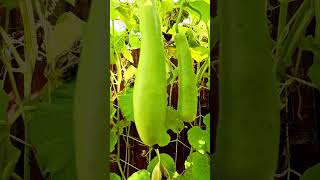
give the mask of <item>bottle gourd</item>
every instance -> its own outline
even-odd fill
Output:
[[[169,141],[170,137],[167,133],[165,128],[166,120],[167,95],[166,88],[167,85],[166,80],[166,70],[164,48],[162,37],[161,27],[155,0],[139,0],[138,2],[140,21],[141,42],[140,55],[135,81],[133,95],[133,103],[134,119],[137,130],[141,140],[147,145],[150,146],[157,144],[164,147]]]
[[[273,71],[273,65],[270,46],[270,37],[267,22],[265,7],[265,0],[220,0],[218,3],[218,8],[220,24],[220,61],[219,69],[220,77],[220,99],[216,157],[217,157],[217,171],[219,180],[272,180],[277,166],[279,139],[279,126],[280,112],[275,74]]]
[[[176,50],[177,54],[179,71],[178,92],[178,107],[179,119],[186,122],[191,122],[196,119],[197,109],[197,95],[196,76],[193,67],[191,54],[188,43],[187,39],[184,33],[180,32],[176,34],[175,38]]]

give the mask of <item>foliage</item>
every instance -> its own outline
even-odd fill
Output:
[[[115,0],[111,1],[110,28],[110,78],[112,95],[111,100],[112,107],[110,113],[112,129],[111,142],[112,147],[110,150],[118,157],[117,153],[120,149],[113,148],[117,140],[116,136],[120,137],[124,136],[122,128],[128,133],[129,127],[126,122],[134,122],[132,95],[137,66],[136,61],[138,58],[134,55],[140,47],[141,36],[139,26],[140,21],[138,11],[137,1],[121,2]],[[181,32],[185,33],[189,45],[194,68],[196,69],[197,83],[198,89],[203,84],[208,87],[208,83],[204,84],[205,79],[209,82],[209,52],[208,34],[210,21],[209,10],[209,1],[203,0],[193,0],[189,2],[190,7],[184,8],[182,18],[178,27]],[[181,5],[185,1],[179,1],[175,3],[171,0],[166,0],[162,1],[157,1],[157,7],[161,22],[166,60],[167,86],[170,87],[177,83],[177,79],[179,75],[179,67],[172,62],[172,59],[177,59],[176,48],[174,42],[174,38],[176,34],[175,27]],[[210,152],[210,121],[210,117],[208,113],[205,117],[201,114],[195,121],[191,123],[194,127],[188,130],[188,140],[191,145],[192,151],[198,152],[206,158],[206,154]],[[183,120],[179,119],[178,111],[170,102],[173,95],[170,90],[167,95],[169,101],[166,112],[166,129],[178,134],[186,128]],[[163,167],[167,169],[171,178],[187,178],[188,174],[195,174],[193,178],[197,178],[197,167],[192,171],[190,168],[180,175],[176,172],[175,159],[168,154],[160,153],[161,171],[163,177],[165,174]],[[154,157],[150,162],[147,168],[149,174],[144,174],[145,170],[140,170],[128,178],[139,176],[136,174],[142,174],[147,175],[149,179],[153,171],[158,162],[158,157]],[[195,166],[204,167],[209,165],[209,161],[197,161],[198,156],[195,156]],[[207,129],[203,130],[199,125],[201,120],[205,123]],[[118,166],[121,172],[122,167]]]

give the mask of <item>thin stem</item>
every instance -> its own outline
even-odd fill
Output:
[[[299,48],[298,52],[297,59],[294,71],[294,76],[297,77],[298,76],[299,68],[301,62],[302,52],[303,51],[302,48]]]
[[[8,8],[6,9],[5,20],[5,31],[8,32],[10,19],[10,9]]]
[[[288,0],[279,0],[280,2],[280,11],[278,24],[278,28],[277,39],[279,40],[281,36],[280,35],[282,34],[283,30],[285,27],[287,22],[287,18],[288,4],[289,3]]]
[[[120,161],[133,168],[138,171],[141,169],[138,169],[138,168],[134,166],[129,163],[126,163],[128,162],[121,159],[120,160]]]
[[[171,104],[172,94],[174,82],[170,85],[170,89],[169,100],[169,106],[171,106],[172,102]]]
[[[28,146],[27,145],[29,141],[28,132],[28,128],[29,128],[28,126],[29,122],[28,124],[28,119],[26,117],[24,113],[23,113],[22,117],[23,117],[25,129],[24,127],[25,134],[24,132],[24,136],[25,135],[24,139],[25,143],[24,148],[24,180],[30,180],[30,158],[29,160],[30,152],[30,147]]]
[[[287,77],[300,83],[308,86],[316,89],[320,89],[320,88],[313,84],[304,80],[298,78],[288,75],[286,75]]]
[[[18,52],[14,46],[10,38],[7,34],[5,30],[0,26],[0,33],[3,39],[6,43],[9,48],[12,52],[12,54],[17,62],[19,66],[19,67],[23,68],[25,63],[24,62],[20,56]]]
[[[123,179],[126,179],[125,175],[122,169],[120,161],[120,135],[118,135],[117,151],[117,164],[120,171],[121,175]]]
[[[177,136],[175,146],[175,164],[177,168],[177,161],[178,149],[179,135],[179,133],[176,133]]]
[[[32,145],[27,143],[21,139],[16,137],[17,136],[14,136],[10,134],[9,137],[22,144],[26,146],[28,146],[32,148],[34,147]]]
[[[7,69],[8,73],[12,88],[16,98],[17,102],[18,105],[22,105],[22,101],[18,91],[17,85],[15,81],[14,75],[12,70],[11,63],[8,62],[8,59],[5,53],[2,50],[1,54],[3,63],[4,63]]]
[[[36,32],[34,15],[33,11],[32,2],[31,0],[26,0],[22,1],[19,1],[19,5],[22,17],[24,30],[25,42],[25,66],[26,70],[24,74],[24,98],[28,101],[31,93],[31,86],[32,76],[36,61],[37,49],[37,39]]]

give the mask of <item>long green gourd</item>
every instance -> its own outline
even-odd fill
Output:
[[[91,3],[89,18],[85,28],[83,47],[80,60],[79,69],[77,76],[76,87],[74,99],[73,129],[74,134],[77,180],[104,180],[109,179],[107,172],[108,164],[108,158],[109,146],[107,142],[108,120],[108,108],[109,102],[108,89],[109,85],[108,68],[109,63],[107,54],[109,29],[108,26],[108,11],[107,6],[108,1],[102,0],[92,0]]]
[[[166,108],[167,104],[166,89],[167,84],[166,81],[165,57],[160,22],[155,0],[139,0],[138,2],[140,21],[141,42],[140,57],[135,80],[133,95],[133,101],[134,119],[137,130],[141,140],[147,145],[152,146],[156,144],[164,147],[169,141],[170,137],[166,132],[165,123],[166,125]]]
[[[277,166],[279,139],[279,121],[280,112],[275,74],[272,70],[273,65],[272,61],[270,45],[270,40],[265,12],[265,0],[219,0],[218,5],[218,10],[220,21],[220,65],[219,69],[220,73],[220,97],[219,118],[216,155],[217,155],[217,169],[219,180],[272,180]]]
[[[191,54],[188,43],[187,39],[184,33],[180,32],[176,34],[175,38],[176,50],[177,54],[179,71],[178,91],[178,107],[179,119],[187,122],[191,122],[196,119],[197,109],[197,94],[196,77],[195,73],[193,69]]]

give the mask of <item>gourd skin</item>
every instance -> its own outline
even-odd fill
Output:
[[[197,110],[197,95],[196,76],[193,70],[192,60],[187,39],[184,33],[177,33],[175,37],[176,49],[178,61],[179,73],[179,79],[178,83],[179,87],[178,92],[179,90],[178,97],[178,111],[180,120],[187,122],[192,122],[196,118]]]
[[[271,54],[269,34],[265,14],[265,0],[245,0],[241,1],[233,0],[220,0],[218,10],[221,24],[220,35],[220,95],[219,118],[217,140],[217,171],[219,180],[272,180],[277,166],[280,125],[280,112],[275,74],[272,70],[273,65]]]
[[[140,56],[139,62],[136,74],[133,96],[133,101],[134,119],[137,130],[141,140],[147,145],[152,146],[156,144],[164,147],[169,141],[170,137],[166,132],[165,123],[166,125],[166,108],[167,104],[166,89],[167,84],[166,81],[165,57],[160,22],[154,0],[139,0],[140,22],[141,41]]]

